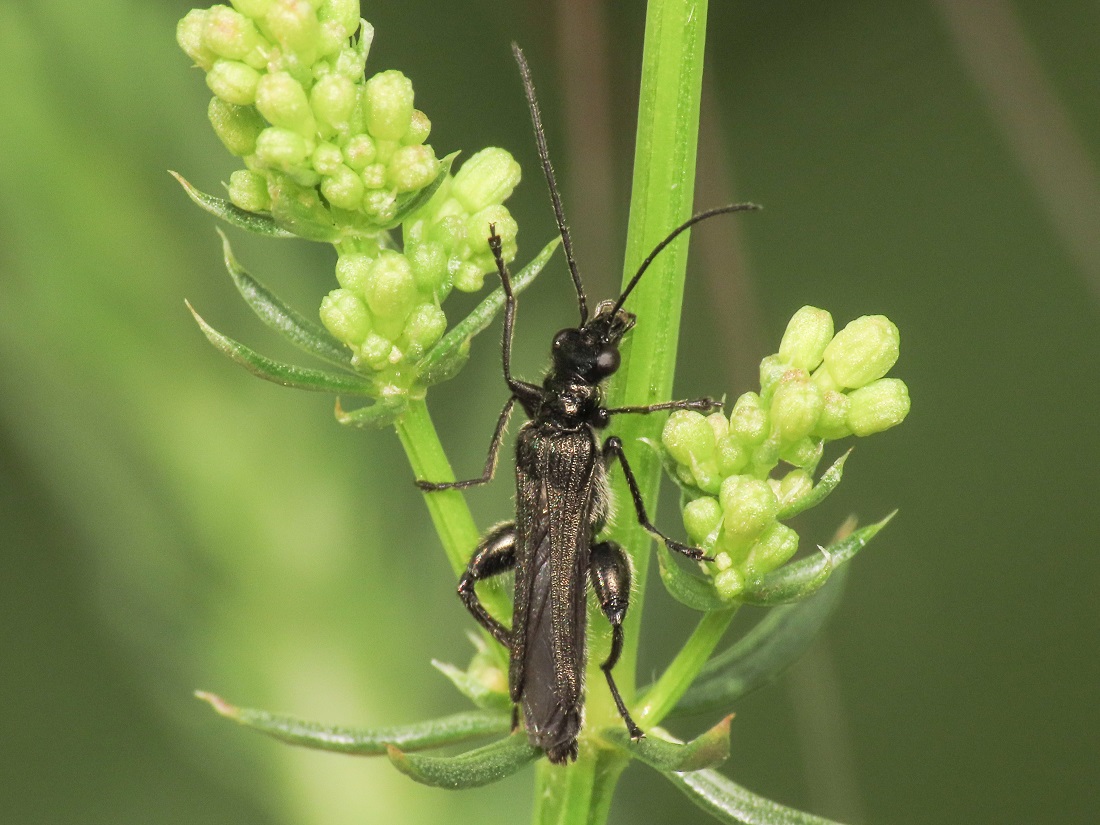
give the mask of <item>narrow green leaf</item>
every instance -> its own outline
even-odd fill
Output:
[[[222,353],[258,377],[284,386],[312,391],[354,395],[371,395],[375,390],[373,384],[368,379],[355,375],[330,373],[325,371],[284,364],[265,357],[213,329],[201,318],[191,305],[186,303],[207,339]]]
[[[689,772],[717,766],[728,759],[730,751],[730,730],[731,714],[695,739],[687,743],[683,743],[660,738],[656,734],[660,729],[653,729],[645,738],[635,741],[630,739],[625,730],[618,728],[602,732],[601,737],[627,750],[640,761],[661,771]]]
[[[223,245],[223,253],[226,267],[241,295],[262,321],[300,349],[336,365],[353,371],[350,350],[321,326],[305,318],[276,296],[242,268],[233,253],[228,238],[219,230]]]
[[[843,469],[845,463],[853,450],[849,449],[832,465],[824,472],[816,485],[805,495],[778,511],[777,518],[781,520],[786,520],[819,504],[835,489],[842,479]]]
[[[399,397],[378,399],[372,404],[350,411],[345,411],[337,398],[335,410],[335,417],[341,425],[358,428],[369,429],[383,429],[392,425],[404,414],[408,407],[408,399],[404,395]]]
[[[284,175],[269,172],[268,189],[271,198],[272,216],[277,225],[293,235],[311,241],[334,243],[340,239],[341,231],[335,224],[331,213],[321,200],[315,188],[300,185]]]
[[[484,736],[508,732],[511,720],[507,714],[480,711],[460,713],[438,719],[406,725],[362,729],[328,726],[253,709],[239,708],[213,694],[199,691],[194,695],[210,704],[219,714],[240,724],[292,745],[353,755],[381,755],[387,753],[387,746],[398,746],[405,750],[419,750],[453,744]]]
[[[508,693],[490,688],[483,680],[475,678],[465,671],[452,664],[436,660],[432,660],[431,664],[452,682],[456,689],[480,708],[488,710],[505,710],[510,711],[512,703]]]
[[[676,705],[673,713],[681,715],[728,711],[736,701],[753,690],[773,680],[802,655],[841,602],[848,567],[841,567],[822,588],[810,597],[799,602],[774,608],[741,639],[708,662],[692,685]]]
[[[484,786],[503,779],[515,773],[540,755],[541,751],[528,743],[525,733],[521,731],[487,746],[452,757],[430,756],[406,753],[394,746],[387,748],[390,760],[400,771],[421,784],[453,790]]]
[[[386,224],[382,229],[391,229],[401,225],[430,200],[446,180],[449,174],[453,162],[460,152],[456,151],[440,160],[440,170],[435,179],[425,188],[415,192],[407,193],[398,197],[396,214],[393,219]]]
[[[499,287],[491,293],[467,316],[450,330],[420,361],[416,366],[417,371],[422,377],[427,375],[448,376],[454,373],[450,368],[451,362],[468,358],[469,340],[488,327],[494,317],[504,305],[503,287]],[[517,294],[527,287],[543,269],[560,242],[560,238],[555,238],[542,249],[539,254],[512,278],[513,291]]]
[[[657,555],[659,571],[662,581],[670,595],[679,602],[692,609],[704,612],[731,608],[731,603],[722,599],[709,579],[691,573],[675,560],[663,542],[658,542]]]
[[[665,772],[665,776],[695,804],[721,822],[745,825],[840,825],[834,821],[792,809],[755,794],[740,786],[713,770],[704,770],[691,773]]]
[[[293,238],[294,234],[280,227],[271,216],[242,210],[227,200],[203,193],[174,171],[168,172],[179,182],[193,202],[206,211],[218,218],[236,227],[264,236],[278,238]]]
[[[836,569],[853,557],[894,517],[896,511],[879,522],[858,529],[845,538],[831,544],[813,556],[788,564],[754,581],[749,582],[738,598],[746,604],[770,606],[794,602],[807,597],[822,587]]]

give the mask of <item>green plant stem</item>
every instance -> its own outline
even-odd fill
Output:
[[[458,490],[447,490],[438,492],[424,493],[424,499],[449,562],[456,576],[463,572],[480,538],[480,533],[462,493]],[[412,400],[405,414],[394,424],[416,478],[434,481],[454,481],[454,475],[426,406],[423,400]],[[510,606],[506,595],[499,583],[487,582],[479,586],[478,595],[491,613],[506,624],[510,624]]]
[[[698,675],[726,631],[738,607],[725,610],[712,611],[705,614],[687,642],[658,680],[645,694],[635,713],[635,719],[638,724],[647,727],[659,724],[674,707]]]
[[[693,199],[707,9],[707,0],[649,0],[647,11],[632,192],[623,285],[632,277],[643,259],[671,230],[691,215]],[[682,237],[660,255],[625,306],[640,319],[622,351],[622,364],[609,394],[609,406],[642,405],[671,398],[687,255],[687,237]],[[596,751],[583,741],[580,761],[568,766],[540,766],[536,776],[535,825],[600,825],[606,820],[614,787],[625,763],[616,752]],[[642,601],[649,560],[650,538],[629,512],[631,498],[620,473],[613,473],[616,498],[626,508],[613,535],[632,557],[636,582],[625,628],[626,644],[615,673],[618,684],[628,703],[633,698]],[[657,438],[662,422],[658,416],[622,416],[615,430],[624,441],[648,511],[655,512],[660,464],[648,451],[632,449],[640,437]],[[607,633],[597,621],[590,623],[590,642],[586,728],[590,730],[621,723],[598,665],[606,658]],[[684,666],[678,671],[686,675],[691,668]]]

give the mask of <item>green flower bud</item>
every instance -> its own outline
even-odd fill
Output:
[[[358,28],[360,11],[359,0],[323,0],[318,9],[318,16],[321,26],[321,33],[319,47],[321,54],[331,54],[339,51]]]
[[[489,245],[490,225],[494,226],[497,234],[502,239],[502,252],[506,260],[510,257],[506,250],[514,246],[518,230],[518,225],[506,207],[498,203],[480,210],[468,218],[466,224],[466,235],[472,255],[486,255],[492,267],[493,263]]]
[[[312,110],[303,87],[288,72],[274,72],[263,76],[259,82],[256,93],[256,108],[272,125],[294,130],[306,135],[314,134],[316,128]]]
[[[716,590],[720,597],[726,600],[731,600],[742,592],[745,585],[745,581],[742,575],[733,567],[720,571],[714,578],[714,585]]]
[[[321,184],[321,191],[330,204],[338,208],[350,210],[358,209],[362,202],[365,188],[359,175],[348,167],[341,164],[334,174],[325,177]]]
[[[381,163],[373,163],[366,166],[361,172],[361,177],[366,188],[369,189],[381,189],[385,187],[387,167]]]
[[[211,92],[223,101],[240,106],[250,106],[255,103],[257,89],[261,76],[259,72],[244,63],[226,60],[217,60],[206,75],[206,83]]]
[[[507,199],[521,179],[521,169],[510,153],[503,149],[491,147],[481,150],[467,160],[454,176],[453,194],[468,212],[475,213],[493,204],[498,204]]]
[[[355,84],[350,79],[331,72],[317,81],[310,93],[310,105],[315,115],[323,122],[337,129],[346,128],[358,102],[358,91]]]
[[[796,467],[814,467],[819,461],[823,453],[823,443],[818,439],[807,436],[781,448],[779,455],[783,460]]]
[[[364,100],[368,131],[374,138],[396,141],[400,140],[409,129],[413,110],[414,95],[412,83],[404,74],[396,70],[389,70],[375,75],[367,81],[364,87]]]
[[[373,140],[367,134],[359,134],[350,138],[344,147],[344,159],[348,166],[357,171],[361,171],[376,159],[376,148]]]
[[[781,508],[789,506],[810,492],[813,487],[813,479],[809,473],[799,468],[791,471],[779,482],[777,496]]]
[[[389,164],[395,152],[401,145],[400,141],[380,138],[375,141],[377,156],[377,161],[387,165]]]
[[[374,27],[365,20],[360,20],[360,32],[358,38],[351,44],[341,49],[332,63],[333,71],[356,82],[361,81],[364,76],[366,59],[374,34]]]
[[[760,375],[761,397],[769,400],[780,380],[790,367],[781,360],[778,354],[765,357],[760,363]]]
[[[899,379],[883,378],[866,385],[850,393],[849,397],[851,406],[848,413],[847,422],[853,433],[858,436],[865,436],[886,430],[903,422],[910,409],[910,400],[905,383]]]
[[[416,191],[422,189],[432,182],[440,172],[440,166],[431,147],[423,145],[414,145],[399,147],[391,157],[387,171],[387,183],[400,193]]]
[[[320,175],[335,175],[342,168],[346,168],[343,162],[343,154],[339,147],[329,142],[320,142],[310,157],[313,167]]]
[[[367,334],[360,348],[360,359],[373,369],[381,370],[391,365],[391,355],[394,350],[393,342],[373,331]]]
[[[414,309],[406,325],[404,333],[414,354],[419,355],[437,342],[446,330],[447,320],[443,310],[433,303],[424,303]]]
[[[483,269],[474,263],[467,262],[461,264],[455,273],[453,283],[454,287],[464,292],[476,292],[483,288],[485,273]]]
[[[833,319],[829,312],[809,306],[804,306],[795,313],[788,324],[779,348],[779,358],[790,366],[810,372],[820,365],[826,347],[833,337],[834,330]]]
[[[823,400],[821,391],[809,378],[807,374],[800,370],[790,370],[776,388],[771,403],[771,421],[775,432],[786,442],[793,442],[804,438],[812,431],[822,410]]]
[[[884,376],[897,360],[900,349],[900,336],[897,328],[886,316],[876,315],[856,318],[836,335],[826,348],[824,355],[824,366],[841,388],[858,388]]]
[[[711,426],[715,436],[716,441],[723,439],[728,435],[729,429],[729,424],[728,420],[722,412],[716,412],[707,416],[707,423]]]
[[[323,324],[336,338],[352,346],[360,345],[370,332],[371,322],[367,308],[359,297],[345,289],[337,289],[329,293],[322,301],[320,315]]]
[[[671,457],[680,464],[691,466],[700,461],[714,461],[716,444],[713,430],[703,415],[695,411],[687,410],[676,410],[668,418],[662,431],[662,442]]]
[[[767,530],[752,547],[743,566],[745,573],[751,578],[756,578],[774,570],[794,556],[798,549],[799,537],[796,531],[785,525],[777,523]]]
[[[850,407],[850,400],[848,396],[841,392],[834,390],[824,391],[822,412],[812,433],[813,435],[826,440],[837,440],[852,434],[851,428],[848,426],[847,419]]]
[[[218,97],[212,97],[208,109],[208,117],[218,137],[229,151],[235,156],[242,157],[253,154],[255,150],[257,137],[266,126],[265,122],[256,110],[249,106],[239,106],[226,102]]]
[[[439,243],[450,252],[454,252],[466,241],[466,220],[458,215],[448,215],[439,219],[432,227],[428,235],[429,239]]]
[[[778,507],[776,496],[767,482],[750,476],[736,475],[727,478],[722,482],[718,498],[724,514],[723,531],[734,539],[749,540],[756,538],[774,523]]]
[[[266,62],[264,54],[270,47],[269,43],[263,38],[253,22],[243,15],[225,6],[217,5],[209,9],[205,17],[203,33],[203,41],[209,49],[222,58],[244,62],[257,69],[263,68]]]
[[[396,193],[386,190],[369,190],[364,193],[361,209],[365,215],[377,224],[386,224],[393,220],[397,212]]]
[[[217,55],[206,44],[203,36],[207,11],[199,9],[193,9],[178,22],[176,32],[176,37],[178,45],[196,65],[205,70],[209,71],[217,59]]]
[[[427,242],[411,246],[407,254],[417,287],[423,294],[435,294],[441,287],[447,275],[447,254],[440,244],[433,242]]]
[[[278,41],[285,51],[297,54],[303,64],[311,64],[317,53],[320,36],[320,25],[313,4],[305,0],[275,0],[265,19],[266,28]]]
[[[233,6],[242,14],[254,20],[260,19],[268,14],[275,0],[230,0]]]
[[[780,455],[780,449],[779,442],[773,438],[769,438],[752,449],[750,461],[750,465],[759,470],[770,470],[778,463]]]
[[[409,129],[400,141],[406,145],[414,145],[424,143],[431,131],[431,122],[425,113],[415,108],[412,113]]]
[[[712,497],[704,496],[689,502],[683,509],[683,522],[689,538],[695,545],[700,546],[708,541],[721,525],[722,521],[722,510],[718,501]]]
[[[366,296],[366,287],[374,257],[360,253],[342,254],[338,259],[335,270],[337,280],[344,289],[360,296]]]
[[[729,434],[718,439],[716,445],[716,454],[718,467],[720,475],[724,477],[737,474],[746,468],[750,459],[750,452],[742,442],[734,435]],[[707,421],[714,417],[710,416]]]
[[[310,154],[310,147],[305,138],[297,132],[287,129],[273,126],[262,131],[256,140],[256,155],[265,166],[286,171],[292,171],[304,164]]]
[[[384,250],[372,264],[367,280],[365,293],[368,306],[377,318],[398,319],[403,323],[415,304],[418,296],[410,265],[403,254],[391,250]]]
[[[250,212],[261,212],[268,211],[272,205],[268,191],[266,178],[261,174],[246,170],[237,170],[231,174],[228,187],[229,200],[238,207]]]
[[[748,392],[738,398],[731,413],[730,424],[730,432],[746,445],[753,446],[760,444],[767,437],[769,430],[768,415],[760,397],[757,393]]]

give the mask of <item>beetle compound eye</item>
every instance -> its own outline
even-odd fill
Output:
[[[552,349],[555,353],[561,351],[567,344],[572,336],[573,330],[568,328],[559,331],[555,336],[552,343]]]
[[[600,351],[597,356],[595,366],[598,373],[605,376],[613,374],[618,368],[620,364],[620,354],[618,349],[609,347]]]

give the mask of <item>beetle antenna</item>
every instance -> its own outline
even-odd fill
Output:
[[[718,215],[737,212],[758,210],[763,207],[753,203],[732,204],[703,211],[696,214],[670,232],[652,251],[643,262],[620,296],[614,307],[613,313],[621,309],[626,299],[638,283],[644,273],[657,256],[674,240],[683,232],[699,222]]]
[[[529,68],[524,53],[517,43],[513,42],[512,48],[515,59],[519,67],[535,133],[538,151],[550,194],[557,223],[565,254],[577,295],[582,327],[588,319],[587,298],[578,271],[554,173],[549,157],[545,135],[535,91]]]

